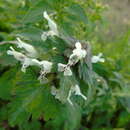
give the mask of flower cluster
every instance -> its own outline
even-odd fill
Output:
[[[23,51],[22,52],[16,51],[11,45],[10,50],[7,51],[7,54],[10,55],[14,56],[15,59],[19,61],[22,65],[21,71],[26,72],[27,67],[32,66],[36,66],[40,68],[40,76],[38,77],[38,81],[39,79],[41,83],[45,83],[48,81],[46,77],[46,74],[50,73],[52,68],[53,63],[49,61],[43,60],[41,60],[41,61],[37,59],[38,57],[38,53],[35,48],[31,45],[22,41],[20,38],[17,38],[17,39],[14,43],[17,47],[23,49]],[[79,41],[78,40],[75,44],[75,48],[73,49],[72,53],[69,57],[68,62],[67,64],[58,63],[58,72],[63,72],[64,74],[64,76],[72,76],[72,74],[71,67],[75,65],[77,63],[86,58],[87,54],[87,51],[84,49]],[[46,11],[44,13],[43,11],[43,16],[48,22],[49,30],[42,33],[41,38],[44,41],[46,41],[49,36],[53,37],[54,36],[58,36],[59,38],[59,34],[58,29],[56,23],[50,18]],[[78,85],[74,85],[76,86],[71,86],[66,100],[72,105],[74,104],[72,103],[71,99],[70,99],[73,93],[76,95],[80,96],[85,100],[87,100],[87,97],[83,95]],[[102,57],[102,53],[98,53],[100,54],[96,56],[92,56],[91,61],[92,63],[103,62],[106,60],[104,58],[100,58]],[[52,95],[54,95],[56,99],[60,99],[60,97],[58,94],[59,91],[54,87],[52,87]]]
[[[80,42],[76,42],[75,47],[77,48],[74,49],[72,54],[70,55],[67,65],[59,63],[58,66],[58,71],[60,72],[64,72],[64,75],[67,76],[71,76],[72,75],[72,71],[71,71],[70,67],[74,65],[78,62],[84,58],[85,58],[85,57],[87,53],[85,49],[82,49],[81,43]]]
[[[44,61],[40,61],[34,58],[37,58],[37,54],[38,56],[37,52],[33,46],[28,44],[24,42],[19,38],[18,37],[16,42],[15,42],[18,48],[24,48],[25,52],[25,54],[22,53],[17,51],[12,47],[9,48],[11,49],[7,51],[7,54],[10,55],[14,56],[15,59],[21,62],[22,66],[21,70],[22,72],[26,72],[26,68],[30,66],[37,66],[41,68],[41,72],[39,78],[37,78],[41,81],[44,81],[41,79],[45,79],[45,76],[46,74],[51,72],[52,64],[51,62],[43,60]]]

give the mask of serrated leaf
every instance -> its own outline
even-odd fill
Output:
[[[16,78],[14,78],[14,82],[15,86],[16,86],[14,90],[16,94],[16,95],[12,100],[11,104],[9,105],[10,107],[9,121],[11,126],[13,126],[17,124],[21,124],[25,120],[27,121],[29,118],[31,114],[33,119],[34,118],[36,119],[42,117],[47,121],[47,120],[55,118],[55,117],[59,112],[60,107],[58,104],[58,103],[51,94],[50,91],[50,89],[48,85],[41,85],[39,81],[37,79],[35,74],[31,69],[29,72],[29,69],[27,73],[18,72],[18,74],[16,74]]]

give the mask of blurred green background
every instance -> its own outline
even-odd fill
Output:
[[[89,115],[83,116],[81,122],[81,128],[78,130],[88,130],[86,129],[95,130],[130,130],[130,0],[81,0],[77,3],[81,4],[86,12],[89,11],[88,16],[91,19],[87,25],[86,33],[81,30],[76,34],[79,39],[89,40],[92,46],[93,53],[96,54],[102,52],[106,60],[105,64],[98,64],[94,65],[94,70],[99,74],[104,77],[108,84],[111,89],[110,89],[109,93],[100,100],[96,100],[88,109],[86,113]],[[38,37],[34,36],[38,30],[32,30],[30,29],[27,33],[25,28],[30,28],[35,27],[43,29],[42,20],[37,23],[39,17],[37,17],[42,10],[42,6],[39,5],[35,10],[33,4],[38,1],[32,0],[0,0],[0,77],[1,75],[0,82],[0,130],[6,130],[14,129],[29,130],[33,129],[35,130],[39,130],[40,122],[32,122],[29,124],[25,124],[25,129],[20,123],[19,127],[15,126],[10,126],[10,123],[8,123],[9,117],[7,104],[10,102],[10,88],[8,83],[8,79],[13,76],[14,70],[10,70],[17,62],[12,58],[7,56],[6,54],[7,48],[10,46],[7,44],[2,44],[6,41],[14,40],[19,32],[23,37],[25,35],[30,38],[34,38],[37,42]],[[60,3],[62,6],[62,0],[56,1],[53,0],[55,4]],[[68,3],[74,0],[68,0],[64,5],[69,5]],[[41,128],[46,130],[49,122],[46,127]],[[45,122],[41,122],[43,127]],[[48,3],[51,3],[51,0],[48,0]],[[90,11],[89,6],[92,7]],[[59,21],[57,20],[60,24],[60,18]],[[58,5],[56,9],[58,10]],[[33,23],[29,23],[29,21]],[[74,24],[72,21],[72,25]]]

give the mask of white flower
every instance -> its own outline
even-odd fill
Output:
[[[86,50],[82,49],[81,43],[80,42],[76,42],[75,47],[77,48],[73,50],[73,55],[76,55],[77,56],[79,60],[85,58],[86,54],[87,54]]]
[[[49,80],[45,77],[47,73],[50,73],[52,68],[53,63],[52,63],[48,61],[40,61],[39,63],[41,70],[39,78],[38,76],[38,81],[39,79],[41,83],[47,83],[48,81]]]
[[[72,75],[72,71],[71,71],[70,67],[64,64],[58,63],[58,71],[60,72],[64,72],[64,76],[71,76]]]
[[[105,62],[105,59],[103,58],[101,58],[103,54],[101,53],[100,52],[97,56],[93,56],[91,60],[93,64],[94,63],[101,62]]]
[[[33,59],[26,57],[22,63],[23,64],[21,70],[23,71],[21,72],[26,72],[26,68],[30,66],[39,66],[39,65],[36,61],[38,60],[34,59]]]
[[[15,51],[13,47],[10,47],[10,50],[7,51],[8,56],[9,55],[13,55],[16,60],[23,62],[25,60],[26,56],[23,54],[17,51]]]
[[[49,27],[52,32],[56,35],[58,35],[58,32],[56,23],[52,20],[51,19],[45,10],[43,13],[43,16],[48,22]]]
[[[46,73],[50,73],[52,68],[53,63],[48,61],[44,61],[46,60],[42,61],[41,60],[40,65],[42,68]]]
[[[21,64],[23,64],[21,69],[24,73],[25,72],[27,67],[31,65],[38,65],[34,62],[33,61],[31,58],[29,58],[23,54],[17,51],[15,51],[13,47],[10,47],[11,50],[8,50],[7,53],[9,55],[13,55],[15,59],[21,62]]]
[[[37,55],[37,53],[34,47],[31,45],[24,42],[19,38],[17,38],[17,40],[16,44],[17,44],[19,48],[24,48],[27,52],[28,54],[27,55],[31,57],[36,57]]]
[[[63,72],[65,69],[67,65],[60,63],[58,63],[58,70],[59,72]]]
[[[67,100],[72,106],[73,104],[70,98],[71,98],[72,93],[76,93],[74,94],[77,95],[81,96],[84,100],[87,100],[87,97],[82,94],[80,90],[80,87],[78,85],[72,86],[69,91],[68,95]]]
[[[80,96],[85,100],[87,100],[87,97],[82,94],[79,86],[77,85],[76,85],[72,87],[72,92],[76,93],[75,94],[75,95],[79,95]]]
[[[76,42],[75,47],[77,48],[75,49],[74,49],[72,54],[70,55],[68,64],[73,65],[75,64],[80,60],[84,58],[85,58],[86,54],[87,54],[86,50],[82,49],[81,44],[80,42]]]
[[[26,57],[22,63],[23,64],[22,71],[25,72],[25,69],[29,66],[37,66],[41,68],[41,69],[42,75],[44,71],[44,74],[50,73],[52,68],[52,63],[48,61],[38,61],[37,59],[33,59]]]
[[[48,32],[43,32],[41,36],[41,39],[44,41],[46,41],[48,36]]]
[[[52,20],[51,19],[47,13],[46,10],[44,13],[43,11],[43,16],[48,22],[49,28],[50,30],[46,32],[43,32],[42,36],[41,34],[41,38],[44,42],[46,40],[48,36],[58,36],[59,35],[56,23]]]

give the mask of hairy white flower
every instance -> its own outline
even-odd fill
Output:
[[[17,51],[14,51],[16,50],[12,47],[9,48],[11,49],[7,51],[8,56],[9,55],[13,55],[16,60],[23,62],[25,60],[26,56],[23,54]]]
[[[71,76],[72,75],[72,71],[71,71],[70,67],[64,64],[58,63],[58,71],[60,72],[64,72],[64,76]]]
[[[23,54],[17,51],[15,51],[13,47],[10,47],[11,50],[8,50],[7,53],[9,55],[13,55],[15,59],[21,62],[22,66],[21,70],[24,72],[26,72],[26,69],[28,66],[37,65],[33,60],[34,59],[29,58]]]
[[[50,73],[52,68],[53,63],[48,61],[44,61],[46,60],[42,61],[41,60],[40,65],[42,68],[46,73]]]
[[[48,36],[48,32],[43,32],[41,36],[41,39],[44,41],[46,41]]]
[[[26,72],[26,68],[30,66],[39,66],[37,67],[41,68],[41,70],[40,75],[38,79],[42,82],[44,82],[42,81],[46,82],[48,81],[46,77],[45,77],[47,73],[50,73],[52,68],[52,64],[54,63],[48,61],[42,60],[44,61],[39,61],[36,59],[30,58],[27,56],[17,51],[12,47],[9,48],[11,49],[7,51],[8,56],[9,55],[13,55],[14,56],[16,60],[20,61],[22,65],[21,71]],[[25,44],[24,48],[26,46]]]
[[[33,46],[24,42],[19,38],[17,38],[17,40],[16,44],[17,44],[19,48],[23,48],[27,51],[27,55],[31,57],[36,57],[37,56],[37,52]]]
[[[82,94],[79,86],[77,85],[76,85],[72,87],[72,92],[76,93],[75,94],[75,95],[79,95],[80,96],[85,100],[87,100],[87,97]]]
[[[48,32],[43,32],[41,36],[41,39],[44,41],[46,41],[48,36],[54,36],[56,34],[52,31],[46,31]]]
[[[87,54],[86,50],[82,49],[81,43],[80,42],[76,42],[75,47],[77,48],[75,49],[74,49],[72,54],[70,55],[68,64],[72,65],[71,66],[75,64],[80,60],[84,58],[85,58],[86,54]]]
[[[72,106],[73,104],[70,98],[71,98],[72,93],[76,94],[74,95],[79,95],[80,96],[85,100],[87,100],[87,97],[81,93],[80,87],[77,85],[73,86],[72,86],[69,91],[68,95],[67,100]]]
[[[86,50],[82,49],[81,43],[80,42],[76,42],[75,47],[77,48],[73,50],[73,55],[76,55],[77,56],[79,60],[85,58],[86,54],[87,54]]]
[[[58,64],[58,70],[59,72],[63,72],[65,70],[66,66],[65,64],[59,63]]]
[[[49,27],[52,32],[56,35],[58,35],[58,31],[56,23],[50,18],[46,11],[44,11],[43,14],[43,16],[48,22]]]
[[[48,81],[49,80],[45,77],[47,73],[50,73],[52,68],[53,63],[52,63],[48,61],[40,61],[39,63],[37,62],[40,66],[41,70],[40,75],[38,78],[38,81],[39,79],[41,83],[47,83]]]
[[[44,42],[46,40],[48,36],[58,36],[59,35],[56,23],[50,18],[46,11],[43,12],[43,16],[48,22],[49,28],[50,30],[42,33],[41,38]]]
[[[34,59],[33,59],[26,57],[24,61],[21,63],[23,64],[21,70],[23,71],[21,72],[26,72],[26,68],[30,66],[39,66],[39,65],[36,61],[38,60]]]
[[[97,56],[93,56],[91,60],[93,64],[94,63],[101,62],[105,62],[105,59],[103,58],[101,58],[103,54],[101,53],[100,52]]]

